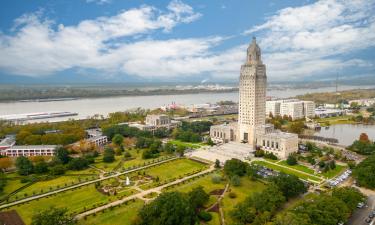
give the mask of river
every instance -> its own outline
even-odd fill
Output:
[[[356,125],[352,124],[335,124],[337,125],[332,125],[327,129],[323,128],[314,135],[325,137],[328,138],[334,138],[338,139],[339,143],[338,144],[347,146],[352,144],[354,141],[358,139],[361,133],[366,133],[369,137],[370,138],[368,139],[375,140],[375,125],[364,125],[360,124]]]
[[[56,111],[65,111],[78,113],[78,115],[70,117],[51,118],[32,122],[49,121],[60,121],[70,119],[83,119],[96,114],[107,116],[110,112],[123,111],[140,107],[143,108],[152,109],[175,102],[178,104],[187,105],[206,103],[215,103],[222,100],[229,100],[238,102],[238,92],[231,92],[229,93],[201,93],[195,94],[173,95],[134,96],[115,97],[93,98],[86,98],[64,101],[38,102],[16,102],[0,103],[0,115]],[[307,93],[326,92],[334,91],[336,87],[323,87],[325,88],[304,89],[268,90],[267,95],[281,98],[285,98]],[[372,87],[356,86],[340,86],[340,90],[346,90],[360,88],[370,88]]]

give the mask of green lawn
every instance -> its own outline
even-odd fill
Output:
[[[253,163],[264,166],[271,169],[288,174],[291,174],[296,176],[302,179],[307,180],[311,180],[316,182],[320,182],[321,180],[320,178],[313,176],[312,176],[302,173],[286,168],[273,164],[269,163],[265,161],[254,161]]]
[[[86,218],[79,221],[79,225],[129,225],[133,224],[134,219],[137,217],[137,213],[139,209],[141,209],[144,204],[142,200],[136,200],[135,202],[129,201],[126,206],[125,204],[118,206],[113,209],[112,210],[108,209],[103,212],[100,212],[96,214],[96,216],[91,215]]]
[[[151,176],[154,177],[159,177],[160,181],[169,180],[169,179],[178,178],[185,175],[185,174],[195,172],[202,169],[207,168],[207,165],[199,162],[187,159],[179,159],[168,162],[162,164],[145,170],[146,174]]]
[[[50,209],[52,207],[67,208],[69,212],[75,214],[84,210],[84,207],[88,208],[101,203],[109,203],[110,197],[102,194],[95,189],[94,185],[88,185],[77,189],[71,190],[64,192],[51,196],[32,201],[12,207],[11,209],[15,209],[20,215],[27,225],[31,223],[32,215],[36,213],[41,211]],[[111,196],[112,200],[114,200],[115,196]]]
[[[115,161],[110,163],[103,162],[103,158],[104,157],[100,156],[95,159],[95,163],[92,165],[100,169],[105,171],[110,172],[120,163],[123,156],[115,156]]]
[[[123,168],[127,168],[135,166],[143,166],[144,164],[145,163],[150,162],[154,160],[154,161],[158,158],[146,159],[142,159],[142,149],[133,149],[129,151],[132,156],[134,158],[126,161],[125,160],[122,166]],[[161,153],[160,157],[166,156],[162,154]]]
[[[337,165],[336,163],[336,168],[332,170],[330,170],[324,173],[322,173],[323,176],[329,178],[329,179],[333,177],[334,177],[342,172],[346,169],[347,169],[347,166]]]
[[[241,180],[241,185],[237,187],[231,186],[230,188],[230,192],[234,192],[235,193],[237,197],[235,198],[230,198],[227,192],[222,200],[222,204],[221,205],[223,209],[226,223],[231,225],[233,221],[231,219],[229,215],[229,212],[234,209],[235,205],[243,201],[249,196],[256,192],[260,192],[267,187],[266,186],[266,185],[258,181],[252,181],[247,177],[242,177]]]
[[[292,168],[297,170],[302,171],[306,173],[308,173],[314,175],[315,171],[314,170],[303,165],[298,164],[296,165],[291,166],[290,164],[289,166],[285,160],[278,163],[278,164]]]
[[[5,186],[3,191],[0,196],[0,198],[4,197],[8,195],[16,190],[21,187],[27,184],[28,183],[21,183],[20,179],[10,179],[8,180],[7,181],[6,186]]]
[[[79,176],[75,175],[76,176],[61,176],[50,180],[44,181],[40,181],[36,182],[22,190],[10,197],[10,200],[14,200],[24,198],[26,193],[26,196],[31,196],[35,194],[45,193],[50,191],[53,190],[64,187],[73,185],[82,182],[86,180],[86,178],[91,179],[97,177],[96,175],[88,176],[87,175],[83,176]],[[12,184],[6,184],[8,185],[6,186],[10,185]]]
[[[225,187],[226,181],[223,181],[217,184],[216,184],[211,181],[211,179],[213,175],[211,174],[193,180],[192,179],[188,181],[184,184],[181,184],[168,189],[168,191],[173,191],[188,192],[192,190],[194,188],[200,186],[202,186],[207,193],[209,193],[212,191],[219,189],[224,189]]]
[[[177,146],[183,146],[187,148],[190,148],[195,149],[199,148],[204,144],[200,143],[197,143],[185,142],[178,140],[170,140],[169,142]]]
[[[207,221],[207,225],[218,225],[222,224],[220,222],[220,217],[219,213],[214,212],[210,212],[210,213],[212,216],[212,221],[211,219],[208,223]]]
[[[348,116],[348,115],[346,116],[333,117],[325,118],[321,118],[316,120],[316,122],[320,123],[322,127],[323,126],[327,126],[337,124],[352,124],[356,122],[351,120],[350,120],[352,116]]]

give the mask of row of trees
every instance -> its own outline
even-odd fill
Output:
[[[137,225],[152,225],[156,224],[161,225],[187,225],[198,224],[199,219],[210,220],[211,216],[202,209],[209,199],[209,195],[205,192],[201,186],[195,188],[191,191],[186,194],[178,192],[169,192],[163,193],[159,196],[153,201],[149,204],[145,205],[138,213],[138,217],[135,223]]]
[[[375,143],[369,139],[367,134],[366,133],[362,133],[359,138],[359,140],[354,141],[352,145],[348,147],[350,148],[349,149],[360,154],[365,155],[370,155],[375,153]]]
[[[284,213],[278,216],[273,224],[276,225],[308,225],[312,224],[317,225],[336,225],[341,223],[345,223],[349,217],[356,208],[357,204],[364,201],[364,196],[356,189],[349,187],[334,189],[331,194],[323,194],[316,196],[312,199],[306,200]]]
[[[358,185],[373,189],[375,188],[375,155],[370,156],[361,162],[356,166],[352,175],[356,178]]]

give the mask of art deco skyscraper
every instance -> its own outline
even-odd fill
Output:
[[[254,37],[247,50],[247,60],[241,67],[239,89],[239,120],[238,129],[239,133],[238,136],[240,140],[255,146],[255,134],[256,128],[265,125],[265,116],[266,94],[267,79],[265,66],[262,62],[261,57],[261,51]]]

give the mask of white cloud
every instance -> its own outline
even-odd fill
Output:
[[[336,0],[322,0],[305,6],[292,8],[291,7],[280,10],[273,16],[267,19],[265,23],[247,30],[244,34],[252,34],[257,33],[261,36],[260,43],[261,47],[265,50],[265,56],[268,67],[268,74],[276,78],[281,78],[289,77],[294,78],[313,75],[315,73],[332,72],[344,69],[351,66],[363,67],[369,63],[352,64],[364,60],[352,59],[343,59],[343,56],[349,56],[357,51],[367,48],[375,46],[375,18],[373,13],[375,9],[375,5],[373,0],[358,0],[354,1]]]
[[[201,16],[192,7],[177,0],[172,0],[165,11],[146,5],[121,12],[114,16],[82,21],[75,26],[56,25],[53,21],[42,19],[42,14],[39,12],[22,16],[16,20],[10,36],[0,32],[0,69],[15,74],[35,77],[52,74],[69,69],[75,68],[80,70],[91,69],[103,71],[103,74],[125,74],[147,78],[160,78],[196,76],[208,75],[214,79],[238,79],[240,66],[245,58],[247,44],[238,46],[219,52],[215,51],[215,47],[226,41],[225,37],[214,36],[199,38],[187,38],[160,40],[144,37],[156,31],[170,32],[177,24],[190,23]],[[301,7],[287,8],[279,11],[265,22],[248,30],[246,34],[259,34],[260,45],[263,51],[263,60],[266,64],[268,76],[274,79],[295,79],[322,73],[351,67],[374,68],[374,63],[347,56],[351,53],[375,45],[375,24],[373,0],[344,1],[336,0],[323,0]]]
[[[27,14],[15,20],[15,24],[13,29],[14,35],[7,35],[0,32],[0,69],[5,70],[11,73],[29,76],[39,76],[52,74],[56,72],[72,68],[102,68],[115,69],[122,66],[117,58],[113,60],[117,65],[110,61],[106,63],[100,61],[101,59],[112,58],[116,53],[120,52],[125,55],[129,55],[128,53],[120,50],[125,50],[132,45],[124,40],[120,41],[117,39],[142,34],[146,34],[155,30],[160,30],[169,31],[174,27],[180,23],[189,23],[198,18],[201,14],[195,12],[190,6],[185,4],[180,1],[172,1],[168,6],[168,10],[163,12],[151,6],[144,5],[138,8],[130,9],[111,17],[100,17],[94,20],[87,20],[81,21],[77,26],[66,26],[59,24],[55,29],[53,22],[48,20],[43,20],[40,13],[31,14]],[[159,54],[159,52],[142,52],[145,54]],[[121,55],[119,58],[124,59]]]

